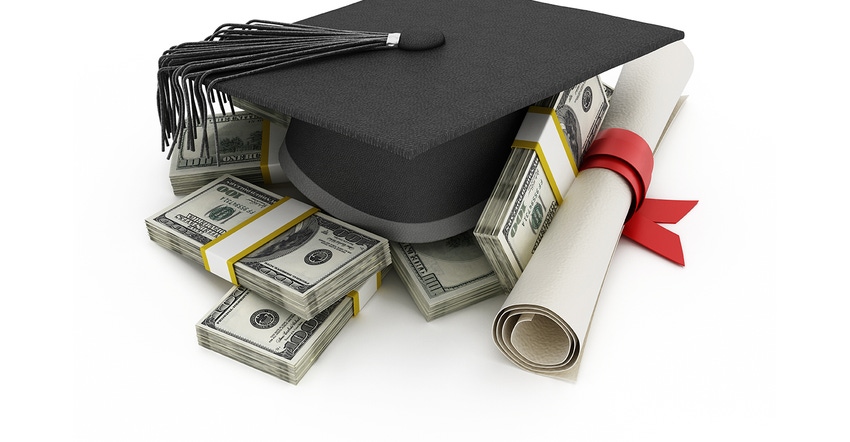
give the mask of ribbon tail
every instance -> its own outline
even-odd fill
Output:
[[[623,231],[623,235],[642,245],[646,248],[667,259],[681,266],[685,265],[683,252],[679,235],[666,229],[649,218],[645,217],[639,211],[633,215],[631,219],[625,224]]]
[[[657,223],[665,223],[674,224],[681,220],[698,202],[694,200],[676,200],[656,199],[646,198],[643,202],[639,209],[643,216]]]

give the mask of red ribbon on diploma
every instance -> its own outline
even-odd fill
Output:
[[[632,204],[623,229],[623,235],[662,256],[684,267],[684,257],[679,236],[658,224],[663,223],[676,224],[699,202],[694,200],[676,200],[646,199],[646,192],[649,186],[654,162],[652,150],[642,137],[628,129],[610,128],[599,134],[584,156],[580,170],[592,168],[603,168],[614,171],[623,177],[630,185],[633,197]]]

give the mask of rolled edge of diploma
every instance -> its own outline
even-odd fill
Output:
[[[520,367],[533,372],[575,380],[585,340],[602,285],[632,202],[631,188],[624,178],[609,170],[596,168],[581,171],[569,189],[546,234],[493,322],[493,339],[503,354]],[[611,99],[611,107],[600,132],[607,128],[627,129],[641,136],[654,150],[693,70],[693,57],[683,41],[677,41],[624,65]]]

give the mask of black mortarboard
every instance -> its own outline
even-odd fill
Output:
[[[405,34],[405,29],[432,28],[442,33],[446,42],[433,49],[417,51],[381,50],[322,58],[219,82],[214,87],[241,102],[292,117],[281,157],[286,175],[303,194],[328,213],[398,242],[425,242],[445,238],[473,228],[500,173],[527,106],[684,37],[682,31],[602,14],[525,0],[366,0],[299,22],[329,28]]]

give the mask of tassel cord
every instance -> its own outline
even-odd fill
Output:
[[[268,70],[271,68],[322,57],[350,52],[375,49],[384,43],[371,42],[338,42],[320,47],[295,52],[289,51],[282,51],[273,57],[268,54],[219,59],[202,62],[193,62],[176,68],[171,74],[171,88],[176,91],[176,103],[169,112],[177,117],[172,117],[167,120],[182,119],[190,120],[176,129],[177,133],[183,128],[191,128],[193,138],[189,139],[189,149],[194,150],[195,127],[205,121],[206,115],[203,94],[198,91],[198,85],[206,83],[207,76],[213,76],[234,70],[250,70],[237,76]],[[193,94],[187,94],[187,90],[192,90]],[[236,78],[231,75],[226,78]]]
[[[168,154],[170,158],[176,143],[181,150],[183,141],[179,136],[185,130],[187,134],[188,148],[194,151],[198,125],[203,124],[202,152],[210,153],[205,121],[212,115],[217,162],[219,158],[218,132],[213,105],[218,95],[221,111],[225,113],[224,105],[229,96],[214,87],[218,82],[323,57],[391,47],[386,44],[387,34],[355,31],[339,33],[324,37],[315,37],[326,33],[307,30],[309,37],[289,38],[258,38],[254,32],[250,37],[235,34],[228,29],[207,37],[220,39],[174,46],[163,54],[159,61],[157,102],[160,120],[163,152],[169,144],[168,139],[174,139]],[[352,40],[352,34],[361,37]],[[291,29],[283,32],[292,35]]]
[[[203,73],[198,79],[199,81],[195,84],[206,84],[207,98],[209,101],[213,91],[218,91],[216,85],[220,82],[229,80],[247,75],[251,75],[281,68],[290,65],[325,57],[385,48],[389,48],[383,41],[368,44],[348,45],[339,45],[336,49],[329,51],[316,52],[293,59],[282,59],[276,62],[267,64],[255,63],[244,63],[233,68],[240,70],[234,74],[216,77],[208,81],[206,79],[210,72]],[[219,149],[217,132],[217,128],[214,111],[212,111],[213,125],[215,133],[214,139],[216,144],[215,148],[217,159],[219,155]],[[203,142],[207,142],[206,133],[206,125],[204,125],[204,135]]]

